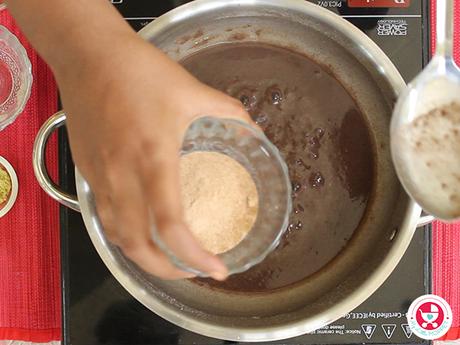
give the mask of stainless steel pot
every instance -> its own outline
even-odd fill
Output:
[[[44,150],[47,138],[53,130],[64,123],[65,114],[61,112],[51,118],[40,131],[35,144],[34,165],[37,177],[42,187],[54,198],[74,210],[81,211],[91,239],[103,261],[119,282],[138,300],[155,313],[184,328],[208,336],[229,340],[252,341],[270,341],[297,336],[314,330],[338,319],[362,303],[385,281],[402,257],[418,224],[429,221],[430,217],[420,220],[421,209],[408,198],[398,181],[391,162],[389,147],[389,124],[393,105],[397,96],[405,85],[398,71],[380,49],[366,36],[351,24],[326,10],[301,0],[199,0],[180,7],[162,16],[141,31],[140,35],[162,49],[174,59],[178,60],[208,46],[233,40],[265,42],[296,50],[327,66],[353,95],[372,129],[371,134],[375,143],[377,172],[373,196],[362,224],[349,244],[337,258],[318,273],[295,286],[270,293],[244,294],[212,290],[189,281],[165,282],[150,276],[126,259],[120,251],[108,242],[95,212],[95,207],[89,186],[76,169],[77,199],[60,191],[49,179],[44,163]]]

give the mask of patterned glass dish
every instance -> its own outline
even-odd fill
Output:
[[[287,166],[276,147],[269,141],[262,131],[241,121],[228,119],[219,119],[211,117],[204,117],[193,122],[186,133],[181,151],[182,155],[197,151],[208,151],[222,153],[234,159],[246,168],[256,184],[259,200],[259,209],[255,223],[245,238],[234,248],[219,255],[231,274],[243,272],[261,262],[269,253],[275,249],[288,225],[289,217],[291,210],[291,186]],[[179,260],[166,246],[154,229],[153,234],[154,240],[178,267],[185,271],[196,274],[201,277],[206,277],[207,274],[187,265]]]
[[[32,73],[31,64],[28,58],[26,51],[15,36],[9,30],[0,25],[0,131],[9,125],[14,122],[17,117],[21,114],[30,96],[32,81]]]

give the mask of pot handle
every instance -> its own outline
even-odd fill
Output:
[[[418,227],[426,226],[427,225],[431,223],[436,219],[434,216],[426,214],[427,213],[423,212],[422,213],[418,221],[417,226]]]
[[[65,112],[60,111],[49,118],[40,129],[35,140],[33,150],[33,166],[35,175],[42,189],[50,196],[61,204],[78,212],[81,211],[77,197],[61,190],[51,179],[46,169],[45,156],[45,151],[47,142],[51,134],[57,129],[64,125],[66,118]],[[422,213],[417,224],[417,227],[421,227],[432,223],[435,219],[433,216]]]
[[[51,179],[47,170],[45,161],[46,157],[45,152],[47,143],[50,136],[55,130],[64,125],[66,119],[66,115],[62,110],[49,118],[40,129],[35,140],[33,150],[33,166],[35,175],[42,189],[50,196],[61,204],[74,210],[80,213],[80,206],[77,197],[61,190]]]

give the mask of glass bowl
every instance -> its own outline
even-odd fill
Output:
[[[4,170],[8,175],[10,179],[11,183],[11,189],[10,193],[5,202],[0,204],[0,218],[4,217],[12,208],[15,204],[18,193],[19,185],[17,176],[15,171],[11,164],[7,161],[4,157],[0,156],[0,169]]]
[[[259,208],[256,220],[252,228],[243,240],[233,249],[218,255],[227,267],[230,274],[241,273],[261,262],[272,251],[277,247],[283,234],[287,227],[292,206],[291,201],[291,186],[287,166],[276,147],[269,141],[262,131],[241,121],[229,119],[219,119],[211,117],[203,117],[193,122],[186,132],[181,151],[181,156],[196,151],[208,151],[222,153],[238,161],[250,174],[256,184],[259,200]],[[183,270],[197,275],[201,277],[208,277],[206,273],[189,266],[182,262],[168,249],[154,229],[153,234],[154,241],[169,257],[176,266]]]
[[[0,25],[0,131],[9,125],[14,122],[17,117],[21,114],[29,98],[32,84],[32,68],[25,49],[14,35],[9,30]]]

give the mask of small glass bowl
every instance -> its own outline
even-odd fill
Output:
[[[4,217],[12,208],[14,206],[18,193],[19,185],[17,176],[15,171],[11,164],[7,161],[4,157],[0,156],[0,169],[5,170],[8,175],[10,179],[11,183],[11,190],[9,195],[7,199],[4,203],[0,204],[0,218]]]
[[[0,131],[15,121],[15,120],[22,112],[30,96],[32,81],[32,68],[25,49],[14,35],[9,30],[0,25]]]
[[[210,117],[203,117],[193,122],[187,131],[182,145],[181,156],[196,151],[208,151],[222,153],[236,160],[247,169],[256,184],[259,200],[259,208],[257,217],[254,225],[245,238],[234,248],[224,253],[218,255],[226,266],[230,274],[240,273],[245,271],[264,260],[267,255],[277,247],[288,225],[289,217],[292,208],[291,199],[291,186],[287,166],[276,147],[266,137],[263,132],[241,121],[229,119],[221,119]],[[166,253],[174,264],[181,269],[205,278],[209,275],[185,264],[172,253],[154,230],[153,237],[158,246]]]

